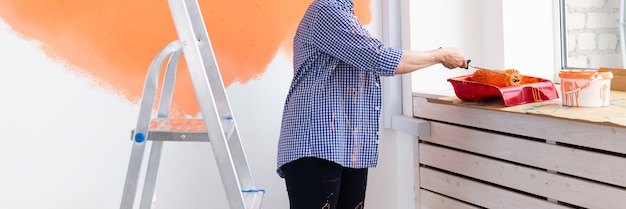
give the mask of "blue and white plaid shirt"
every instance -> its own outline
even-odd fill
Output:
[[[294,76],[285,102],[277,156],[278,173],[282,176],[280,166],[303,157],[316,157],[335,162],[345,167],[356,168],[376,167],[378,156],[379,122],[382,103],[380,76],[393,76],[402,55],[402,51],[387,47],[369,33],[355,17],[352,0],[315,0],[309,7],[301,21],[294,39]]]

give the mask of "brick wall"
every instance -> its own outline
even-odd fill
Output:
[[[566,2],[567,52],[567,67],[572,68],[588,68],[611,67],[622,67],[621,55],[619,18],[620,16],[620,0],[563,0]]]

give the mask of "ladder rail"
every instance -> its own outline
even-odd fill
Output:
[[[235,126],[231,138],[234,139],[227,142],[233,151],[232,153],[235,165],[237,169],[237,175],[241,184],[242,190],[255,190],[257,189],[256,185],[253,180],[252,175],[244,150],[243,146],[239,137],[240,137],[236,125]]]
[[[179,50],[173,52],[166,66],[166,72],[164,76],[163,82],[163,86],[162,90],[157,114],[157,118],[169,118],[170,110],[173,98],[173,94],[175,86],[177,73],[177,67],[183,52],[181,47]]]
[[[190,75],[205,123],[219,170],[222,181],[230,207],[243,209],[246,208],[241,186],[229,146],[225,140],[217,140],[225,137],[225,133],[221,124],[224,117],[228,117],[233,118],[228,105],[220,105],[216,101],[228,102],[224,91],[217,91],[223,88],[223,83],[221,79],[215,58],[212,53],[210,40],[197,1],[183,0],[168,0],[178,35],[182,43],[186,61],[189,69],[203,69],[201,70],[190,70]],[[178,11],[187,11],[181,15]],[[211,122],[216,120],[216,124]]]
[[[125,183],[124,185],[122,198],[120,206],[121,209],[131,209],[134,207],[137,191],[143,156],[144,154],[146,143],[141,143],[148,137],[149,119],[152,113],[153,106],[156,99],[156,93],[161,67],[165,59],[172,53],[176,51],[180,51],[182,47],[178,41],[174,41],[169,44],[160,51],[150,65],[144,84],[144,89],[142,93],[142,100],[140,106],[139,117],[137,125],[135,129],[135,135],[133,135],[133,145]],[[142,122],[142,119],[146,119],[146,122]]]
[[[157,175],[159,167],[164,141],[152,141],[152,146],[150,151],[144,184],[139,209],[150,209],[153,204],[154,191],[155,191]],[[165,73],[163,80],[157,113],[157,118],[168,118],[172,102],[177,70],[176,69],[182,54],[182,50],[178,50],[173,52],[166,66]],[[148,119],[148,123],[150,123],[150,119]]]
[[[183,45],[185,57],[190,69],[203,69],[209,78],[214,78],[208,82],[212,90],[223,90],[221,91],[214,91],[213,99],[217,101],[223,101],[223,103],[216,103],[218,113],[226,113],[226,115],[219,115],[222,117],[232,117],[231,109],[229,105],[229,101],[224,89],[224,85],[216,59],[212,49],[212,46],[208,32],[205,26],[204,19],[197,0],[168,0],[171,12],[176,28],[177,33]],[[179,14],[179,11],[185,11],[185,14]]]

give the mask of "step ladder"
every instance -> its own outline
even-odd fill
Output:
[[[223,82],[214,56],[212,47],[197,0],[168,0],[171,12],[179,38],[166,46],[158,53],[150,65],[145,82],[141,100],[138,122],[132,133],[133,144],[120,209],[131,209],[135,207],[140,173],[147,143],[151,143],[148,163],[145,169],[145,176],[141,198],[138,203],[140,209],[151,209],[160,160],[164,141],[185,142],[210,142],[230,208],[235,209],[260,209],[262,198],[265,191],[256,187],[253,180],[230,107]],[[183,53],[185,58],[202,116],[202,119],[183,119],[169,118],[171,104],[176,76],[176,68]],[[154,114],[160,72],[167,59],[157,110]]]

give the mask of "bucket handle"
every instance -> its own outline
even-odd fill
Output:
[[[565,94],[570,94],[583,90],[583,89],[588,87],[589,86],[594,82],[598,80],[600,80],[603,78],[600,76],[595,76],[597,77],[593,79],[581,86],[575,89],[565,92],[562,93]]]

